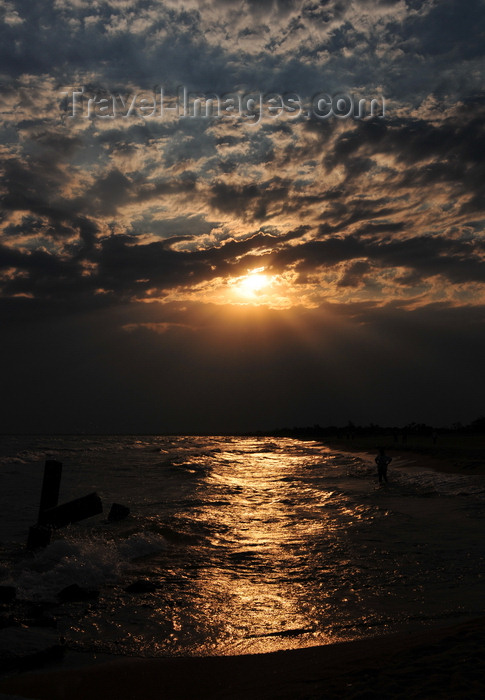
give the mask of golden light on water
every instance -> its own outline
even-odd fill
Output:
[[[422,503],[408,494],[408,481],[396,475],[392,500],[399,505],[399,513],[387,508],[392,491],[377,489],[369,478],[369,465],[354,456],[337,453],[319,443],[282,438],[168,438],[143,464],[151,489],[142,486],[139,517],[143,532],[133,531],[134,520],[118,542],[127,551],[128,576],[153,582],[154,590],[144,597],[126,596],[127,590],[115,584],[103,590],[102,604],[88,616],[69,622],[69,642],[84,644],[86,639],[101,650],[134,655],[239,655],[313,646],[383,632],[434,615],[450,616],[450,588],[467,560],[463,557],[454,569],[442,568],[443,521],[435,517],[450,508],[436,499],[435,510],[426,508],[426,521],[421,521]],[[104,524],[102,552],[112,557],[112,543],[106,544]],[[453,607],[463,615],[463,598],[458,592]],[[467,574],[475,583],[480,559]],[[482,547],[481,532],[472,525],[475,541]],[[481,609],[482,599],[478,591],[472,609]],[[428,477],[422,484],[428,493]],[[90,539],[87,554],[92,554]]]
[[[339,527],[325,507],[334,494],[325,490],[308,505],[299,504],[293,481],[301,477],[301,458],[275,452],[272,445],[265,448],[262,443],[254,442],[254,452],[249,451],[247,441],[241,441],[240,447],[233,438],[230,451],[220,452],[208,475],[206,485],[213,493],[213,498],[204,509],[203,521],[214,525],[211,541],[211,557],[194,582],[197,588],[197,610],[193,612],[197,626],[204,630],[204,643],[196,648],[197,654],[218,653],[230,654],[267,652],[285,648],[298,648],[327,642],[338,638],[319,629],[319,615],[325,615],[329,605],[326,599],[328,591],[314,591],[315,604],[309,604],[304,595],[305,587],[317,590],[318,582],[312,578],[313,560],[307,549],[308,542],[315,540],[328,542],[339,536]],[[319,456],[308,460],[306,464],[322,460]],[[215,495],[225,493],[224,501]],[[244,451],[244,459],[236,457]]]

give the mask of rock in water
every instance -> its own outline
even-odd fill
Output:
[[[129,508],[123,505],[117,503],[113,503],[111,507],[110,511],[108,515],[108,521],[118,521],[124,519],[129,516],[130,512]]]
[[[4,585],[0,585],[0,603],[10,603],[15,599],[16,595],[16,590],[14,586]]]
[[[96,600],[99,596],[99,591],[87,589],[82,587],[77,584],[72,584],[61,590],[57,595],[58,599],[62,602],[74,602]]]
[[[124,590],[130,593],[147,593],[156,591],[157,589],[156,585],[148,580],[144,580],[140,579],[126,587]]]

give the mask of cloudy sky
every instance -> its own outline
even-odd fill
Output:
[[[225,431],[311,424],[426,421],[437,425],[473,419],[485,413],[485,88],[484,84],[485,4],[482,0],[127,0],[1,0],[0,287],[2,390],[1,431],[122,432]],[[220,114],[190,110],[191,95],[221,97]],[[370,114],[370,99],[386,107]],[[184,114],[181,96],[185,88],[189,105]],[[366,100],[358,119],[357,101]]]

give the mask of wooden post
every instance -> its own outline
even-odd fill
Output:
[[[103,512],[101,500],[95,492],[58,506],[58,501],[62,471],[62,463],[54,460],[46,460],[37,524],[32,526],[29,530],[27,546],[30,550],[40,547],[46,547],[50,541],[52,529],[57,529]]]
[[[37,523],[29,528],[27,548],[33,550],[41,547],[45,547],[50,543],[51,535],[51,529],[41,524],[42,519],[42,515],[44,511],[57,506],[58,502],[62,469],[62,463],[55,460],[46,460],[45,464],[44,471]]]
[[[64,504],[43,511],[38,522],[42,525],[57,529],[101,513],[103,509],[101,500],[97,494],[94,492],[92,493]]]
[[[57,506],[58,502],[62,469],[62,463],[55,460],[46,460],[45,464],[43,481],[39,509],[38,523],[41,521],[41,515],[44,510]]]
[[[36,524],[29,528],[28,538],[27,543],[27,549],[33,550],[42,547],[46,547],[49,545],[51,537],[51,528],[42,525]]]

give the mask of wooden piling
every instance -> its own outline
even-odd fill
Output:
[[[38,516],[38,523],[30,527],[27,542],[27,548],[33,550],[41,547],[45,547],[49,544],[51,537],[51,530],[42,523],[42,515],[45,510],[51,509],[57,506],[58,502],[62,472],[62,463],[55,460],[46,460],[45,464]]]
[[[44,510],[57,506],[58,502],[61,478],[62,474],[62,463],[55,460],[46,460],[44,469],[44,473],[41,496],[40,500],[38,522],[41,523],[41,515]]]
[[[38,548],[45,547],[50,543],[51,537],[51,528],[42,525],[36,524],[29,528],[28,538],[27,543],[27,549],[34,550]]]
[[[57,529],[101,513],[103,509],[101,500],[97,494],[94,492],[85,496],[55,507],[43,511],[39,517],[39,524],[51,527]]]
[[[70,524],[101,513],[103,509],[101,500],[96,493],[92,493],[59,506],[58,502],[62,469],[62,463],[55,460],[47,460],[45,464],[38,518],[38,522],[29,529],[27,547],[33,550],[40,547],[45,547],[49,544],[52,530],[60,528]]]

